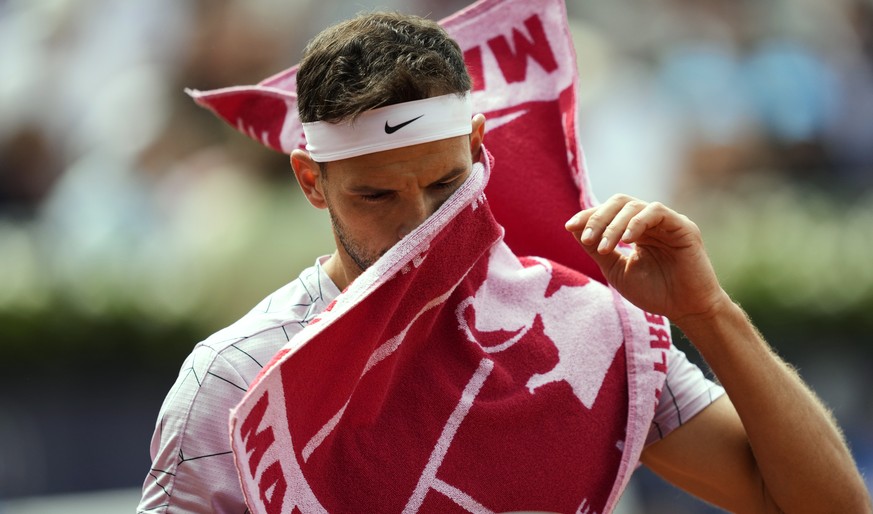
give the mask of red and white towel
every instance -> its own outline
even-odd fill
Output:
[[[302,512],[499,512],[525,510],[557,512],[609,512],[638,459],[664,375],[658,368],[660,354],[648,343],[653,328],[663,328],[663,320],[631,308],[607,287],[561,265],[541,258],[519,258],[509,249],[482,193],[491,169],[487,160],[441,209],[355,280],[331,307],[296,336],[265,369],[231,417],[232,444],[248,505],[257,513]]]
[[[266,366],[231,417],[232,445],[247,502],[252,512],[497,512],[527,510],[594,513],[611,512],[639,459],[664,377],[665,319],[638,311],[597,280],[599,271],[562,226],[566,218],[593,203],[575,130],[577,74],[563,0],[484,0],[441,22],[461,46],[474,79],[473,107],[487,116],[487,150],[468,181],[437,212],[354,281],[327,311],[302,331]],[[285,153],[304,144],[296,111],[294,67],[255,86],[192,93],[196,100],[248,135]]]

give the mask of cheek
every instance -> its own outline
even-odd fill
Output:
[[[398,221],[401,217],[391,206],[365,204],[347,210],[344,219],[346,225],[352,236],[364,246],[378,248],[393,245],[396,241]]]

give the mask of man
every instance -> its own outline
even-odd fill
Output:
[[[307,150],[293,150],[290,165],[309,203],[329,212],[337,249],[265,300],[238,323],[213,335],[194,349],[162,408],[152,443],[153,466],[145,482],[140,512],[242,512],[246,510],[228,441],[227,416],[265,363],[293,336],[381,256],[433,214],[469,177],[474,164],[484,159],[485,118],[479,114],[471,118],[466,93],[472,86],[459,48],[436,23],[401,15],[369,14],[326,29],[309,44],[297,75],[298,107],[307,135]],[[578,213],[565,225],[616,290],[642,310],[669,317],[688,336],[709,363],[728,393],[711,383],[674,348],[669,348],[667,381],[641,461],[670,482],[707,501],[737,512],[869,512],[871,507],[864,486],[840,434],[829,414],[789,367],[775,356],[742,312],[719,286],[695,224],[663,205],[617,195],[601,205]],[[409,104],[426,110],[438,121],[430,126],[407,114]],[[383,136],[377,112],[397,114],[397,121],[384,123],[384,133],[400,133],[402,144]],[[591,491],[593,511],[603,508],[609,491]],[[619,242],[636,245],[631,254],[618,251]]]

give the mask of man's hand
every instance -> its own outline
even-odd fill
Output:
[[[566,223],[566,229],[570,231],[599,266],[609,283],[630,301],[643,310],[664,315],[678,323],[687,318],[705,318],[713,315],[732,303],[720,286],[705,250],[699,228],[691,220],[659,203],[647,203],[625,195],[615,195],[600,206],[581,211]]]

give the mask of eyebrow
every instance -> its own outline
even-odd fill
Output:
[[[428,185],[449,181],[456,178],[468,171],[468,169],[464,167],[456,167],[451,170],[447,173],[435,181]]]
[[[366,185],[357,185],[347,188],[347,191],[353,194],[371,194],[389,192],[394,189],[377,187]],[[445,174],[431,183],[426,186],[428,186],[452,180],[460,176],[469,170],[463,167],[455,167]]]
[[[347,190],[349,193],[356,194],[367,194],[382,193],[392,191],[391,189],[374,187],[366,185],[360,185],[358,186],[348,187]]]

